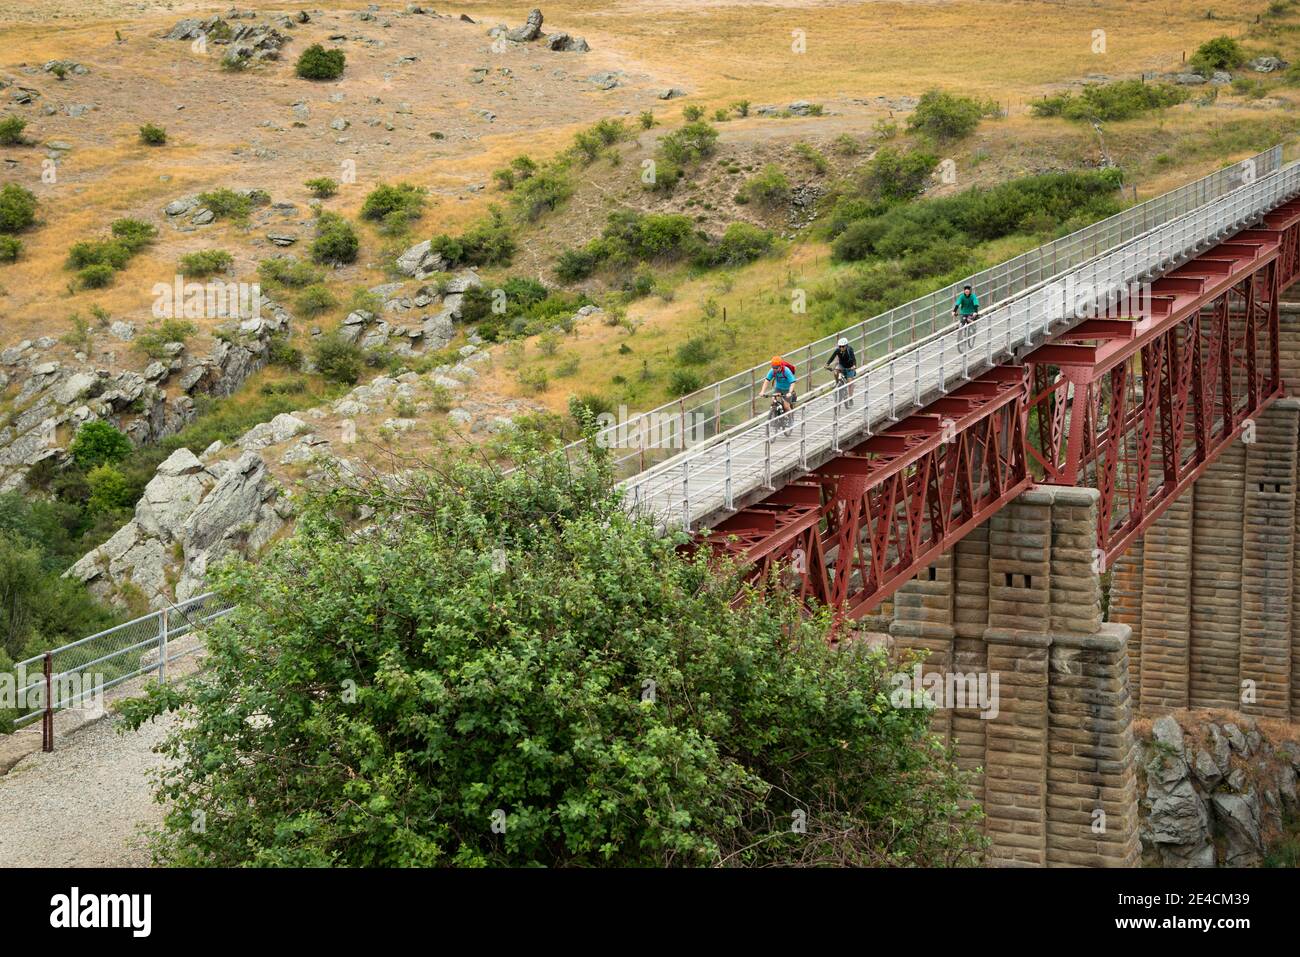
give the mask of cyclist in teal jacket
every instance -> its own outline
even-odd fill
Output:
[[[963,326],[970,321],[972,317],[979,313],[979,301],[970,285],[965,285],[961,294],[956,297],[952,311],[954,317],[960,316],[960,322]]]

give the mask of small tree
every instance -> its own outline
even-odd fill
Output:
[[[167,139],[167,134],[164,128],[152,124],[146,123],[140,127],[139,134],[141,143],[148,145],[162,145],[166,143]]]
[[[318,177],[306,181],[304,184],[309,191],[315,196],[319,198],[327,198],[335,195],[338,190],[338,185],[336,181],[327,177]]]
[[[35,221],[37,202],[35,195],[29,190],[15,183],[6,183],[0,190],[0,233],[14,233],[30,227]]]
[[[295,72],[299,77],[311,80],[331,80],[339,78],[344,71],[346,58],[344,52],[338,49],[327,50],[319,44],[313,44],[303,51],[295,65]]]
[[[94,420],[86,423],[79,429],[70,449],[71,454],[79,467],[88,471],[100,465],[118,462],[127,456],[133,450],[129,439],[111,424],[101,420]]]

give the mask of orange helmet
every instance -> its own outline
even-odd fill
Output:
[[[774,356],[771,360],[771,366],[775,368],[780,366],[784,364],[782,357],[778,356]]]

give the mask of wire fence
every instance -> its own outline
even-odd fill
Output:
[[[965,284],[973,285],[985,309],[1065,273],[1106,252],[1281,169],[1281,146],[1275,147],[1015,257],[831,335],[784,353],[801,371],[802,392],[820,391],[833,384],[834,373],[824,368],[840,336],[850,340],[864,372],[899,351],[955,326],[951,318],[952,301]],[[769,367],[765,364],[748,369],[596,432],[596,444],[613,451],[615,479],[626,479],[757,416],[761,410],[760,390]],[[585,440],[567,446],[566,455],[583,450]]]
[[[202,649],[202,640],[197,630],[235,610],[211,593],[206,593],[14,664],[10,686],[17,690],[13,703],[19,714],[12,723],[17,729],[42,719],[46,721],[47,751],[53,748],[53,715],[59,711],[102,703],[104,692],[142,675],[153,673],[161,683],[168,680],[168,666]]]

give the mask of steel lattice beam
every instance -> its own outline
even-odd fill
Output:
[[[694,546],[705,543],[747,565],[751,582],[779,584],[853,619],[867,613],[1032,483],[1094,486],[1099,490],[1098,543],[1109,566],[1264,408],[1281,396],[1278,301],[1280,292],[1300,278],[1300,200],[1273,209],[1261,222],[1156,279],[1136,316],[1087,319],[1027,356],[1023,365],[997,367],[700,534]]]

